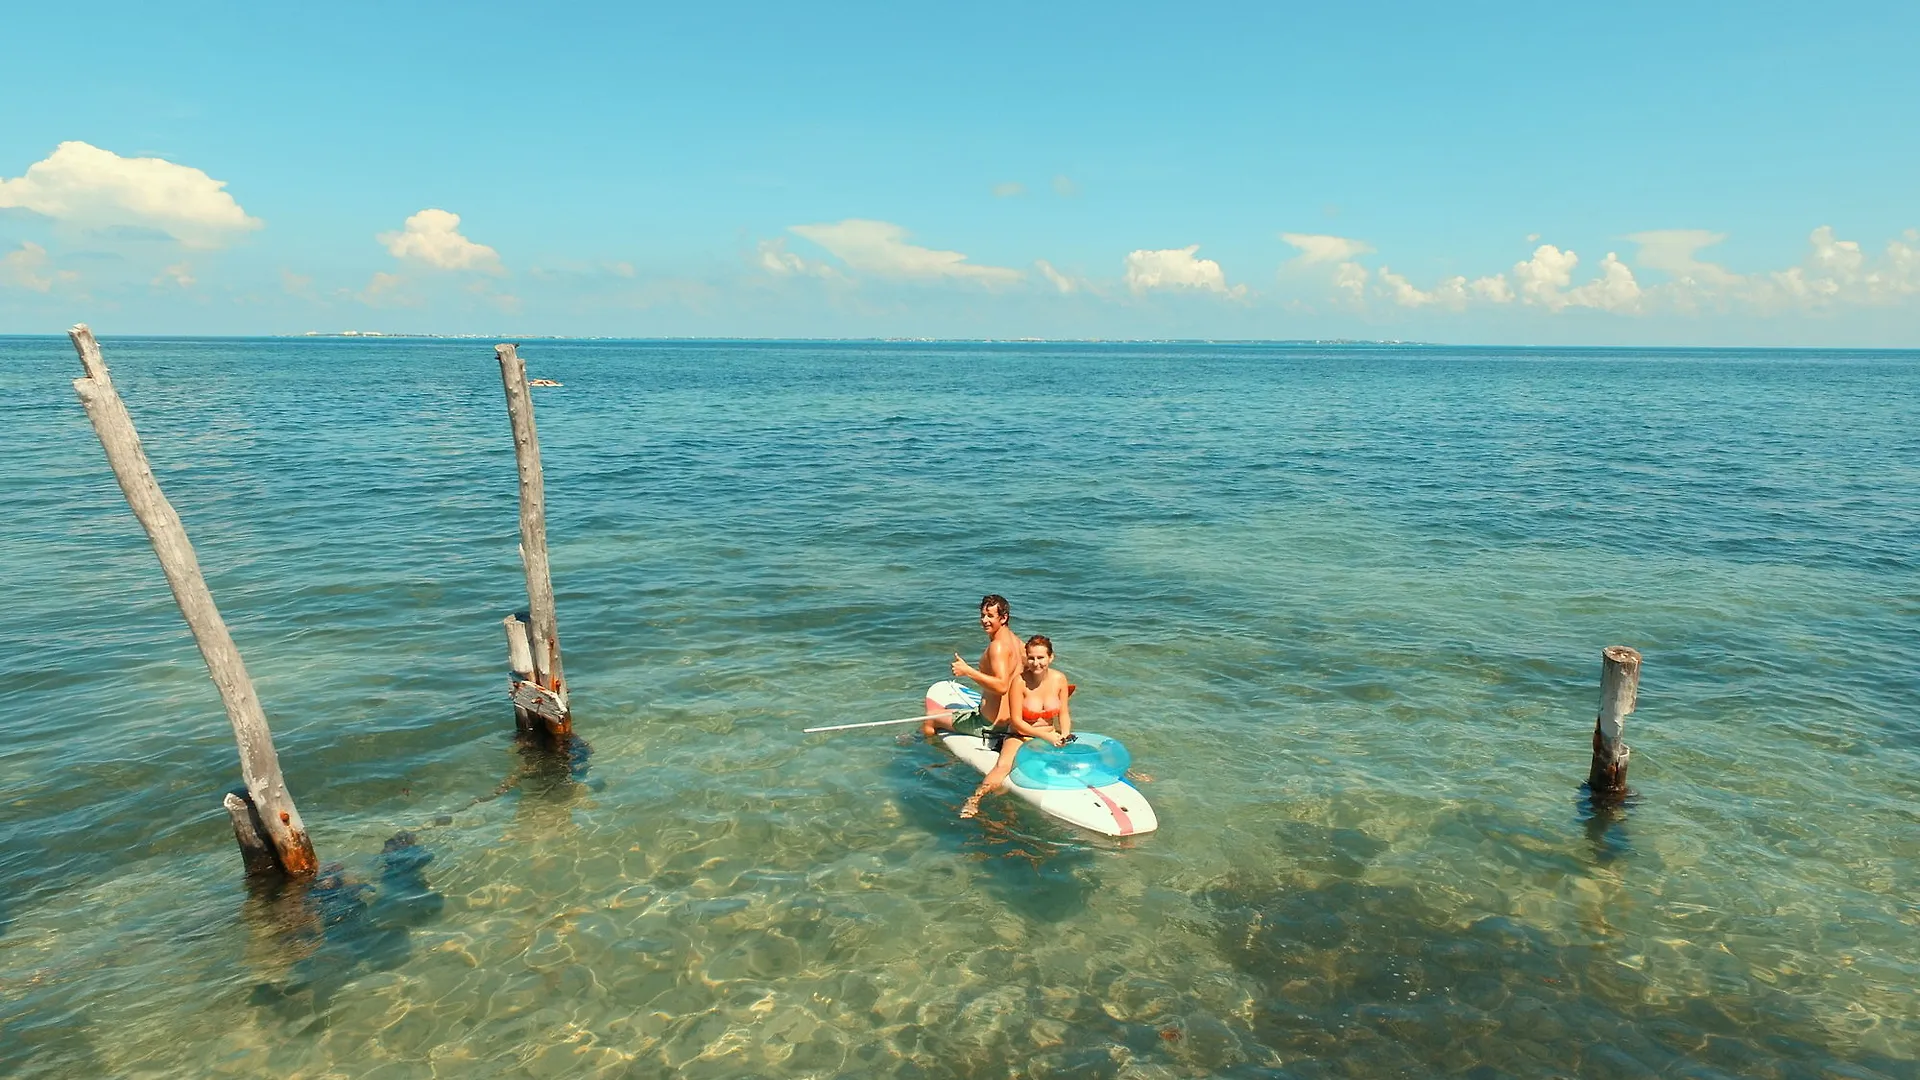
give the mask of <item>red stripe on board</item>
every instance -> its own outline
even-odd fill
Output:
[[[1116,803],[1102,791],[1089,785],[1088,790],[1098,796],[1105,804],[1114,817],[1119,828],[1119,835],[1131,835],[1134,831],[1132,823],[1125,810]]]

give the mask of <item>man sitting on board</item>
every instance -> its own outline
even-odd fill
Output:
[[[980,601],[979,625],[989,638],[989,644],[977,668],[967,664],[956,652],[950,670],[955,677],[969,679],[981,687],[982,701],[978,715],[988,724],[1001,724],[1009,714],[1008,694],[1015,693],[1024,661],[1024,649],[1019,639],[1009,628],[1010,606],[1006,598],[998,594],[990,594]],[[948,716],[926,718],[921,727],[922,734],[931,738],[938,730],[953,730],[955,716]]]

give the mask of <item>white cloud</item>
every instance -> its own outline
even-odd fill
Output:
[[[1419,307],[1434,303],[1438,298],[1436,294],[1423,291],[1412,285],[1408,279],[1391,271],[1389,267],[1383,265],[1379,271],[1379,282],[1394,302],[1403,307]]]
[[[1764,308],[1792,305],[1820,307],[1838,304],[1878,305],[1898,302],[1920,292],[1920,251],[1899,240],[1890,240],[1881,260],[1870,260],[1857,241],[1839,240],[1830,226],[1820,226],[1809,234],[1809,252],[1801,265],[1769,275],[1753,289],[1753,298]],[[1905,238],[1916,239],[1912,229]]]
[[[1519,293],[1524,302],[1540,304],[1556,312],[1567,305],[1562,290],[1570,284],[1572,271],[1579,261],[1577,254],[1571,251],[1563,252],[1552,244],[1541,244],[1529,260],[1515,264],[1513,271],[1515,279],[1520,284]]]
[[[165,267],[156,277],[151,280],[150,284],[157,286],[165,285],[170,283],[182,289],[190,289],[196,282],[190,263],[184,261]]]
[[[1073,278],[1060,272],[1046,260],[1040,259],[1035,261],[1035,265],[1045,279],[1053,285],[1062,294],[1072,293],[1079,287],[1079,283]]]
[[[1599,277],[1567,293],[1566,298],[1569,305],[1589,307],[1606,311],[1633,311],[1639,307],[1642,291],[1629,267],[1612,252],[1608,252],[1602,262]]]
[[[1685,313],[1697,312],[1705,307],[1723,311],[1738,307],[1766,314],[1795,309],[1818,309],[1846,305],[1881,305],[1899,303],[1920,293],[1920,251],[1899,239],[1889,241],[1879,258],[1869,255],[1858,241],[1840,239],[1830,226],[1820,226],[1809,233],[1807,253],[1798,265],[1771,272],[1739,273],[1699,257],[1699,252],[1724,240],[1725,235],[1701,229],[1658,230],[1633,234],[1626,238],[1639,245],[1635,264],[1668,274],[1673,279],[1644,289],[1631,281],[1631,271],[1603,264],[1603,278],[1567,293],[1568,302],[1617,310],[1642,306]]]
[[[1638,309],[1642,292],[1630,268],[1612,252],[1607,253],[1600,266],[1600,276],[1581,286],[1569,289],[1573,271],[1579,263],[1579,256],[1571,250],[1563,251],[1551,244],[1541,244],[1529,260],[1514,265],[1513,273],[1520,286],[1519,295],[1524,302],[1545,307],[1557,313],[1569,307],[1587,307],[1609,311],[1629,311]]]
[[[1440,279],[1431,290],[1421,290],[1406,278],[1383,265],[1377,274],[1380,290],[1401,307],[1414,308],[1432,305],[1456,311],[1463,310],[1475,299],[1495,303],[1505,303],[1513,300],[1513,293],[1503,274],[1470,280],[1461,274]]]
[[[1371,245],[1359,240],[1330,235],[1316,234],[1282,233],[1279,238],[1302,252],[1295,260],[1302,265],[1349,262],[1360,255],[1371,253],[1375,250]]]
[[[1226,283],[1223,270],[1216,261],[1195,257],[1200,245],[1196,244],[1181,249],[1135,250],[1125,257],[1125,281],[1129,289],[1137,295],[1153,289],[1193,289],[1216,292],[1234,298],[1246,295],[1245,285],[1230,287]]]
[[[0,257],[0,284],[42,293],[50,292],[55,285],[77,280],[78,274],[72,271],[49,270],[49,259],[44,246],[26,240],[19,248]]]
[[[1363,299],[1369,271],[1359,263],[1349,261],[1340,263],[1335,269],[1332,283],[1336,289],[1349,293],[1352,299],[1356,301]]]
[[[47,158],[31,165],[22,177],[0,180],[0,208],[19,208],[85,228],[128,226],[156,229],[192,248],[216,248],[240,233],[261,227],[262,222],[248,215],[225,189],[225,182],[214,180],[201,170],[155,158],[125,158],[82,141],[62,142]]]
[[[1505,273],[1477,279],[1471,283],[1470,289],[1473,294],[1494,303],[1511,303],[1515,298],[1515,294],[1506,279]]]
[[[970,264],[963,253],[931,249],[905,242],[911,234],[901,226],[883,221],[849,219],[836,223],[791,226],[790,231],[820,246],[855,270],[889,278],[912,279],[957,279],[974,281],[989,285],[1010,283],[1024,277],[1021,271],[1010,268]],[[763,244],[762,265],[769,267]]]
[[[758,245],[756,263],[762,269],[776,276],[815,276],[825,278],[841,278],[839,272],[825,263],[807,259],[786,249],[784,239],[762,240]]]
[[[992,194],[998,198],[1010,198],[1023,195],[1026,191],[1025,185],[1019,182],[1005,182],[996,184],[992,188]]]
[[[1052,188],[1056,195],[1069,198],[1078,196],[1081,192],[1080,186],[1070,178],[1063,174],[1054,177],[1051,183]]]
[[[1865,258],[1857,241],[1837,240],[1831,226],[1820,226],[1810,234],[1809,241],[1812,249],[1808,259],[1810,265],[1840,280],[1851,280],[1859,275],[1865,263]]]
[[[1640,267],[1668,273],[1677,282],[1691,286],[1721,287],[1734,284],[1742,280],[1740,275],[1729,272],[1722,266],[1698,259],[1697,254],[1701,249],[1719,244],[1726,235],[1699,229],[1677,229],[1648,231],[1628,235],[1626,239],[1639,245],[1635,260]]]
[[[406,218],[402,231],[380,233],[376,238],[393,256],[443,270],[471,270],[496,274],[504,272],[498,253],[489,246],[473,242],[458,231],[461,219],[458,214],[429,207]]]

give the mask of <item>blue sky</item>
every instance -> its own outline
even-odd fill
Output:
[[[51,333],[84,319],[104,333],[287,333],[336,329],[536,335],[1398,338],[1458,342],[1920,345],[1920,5],[1908,4],[1322,5],[909,5],[493,6],[333,4],[312,10],[135,5],[41,6],[9,14],[7,108],[0,110],[0,333]]]

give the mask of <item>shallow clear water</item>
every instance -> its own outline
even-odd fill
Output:
[[[107,357],[268,707],[285,771],[323,859],[344,867],[315,894],[248,895],[219,800],[238,770],[220,703],[67,383],[79,370],[64,340],[0,340],[5,442],[0,538],[15,661],[0,767],[0,1073],[59,1075],[698,1076],[1920,1076],[1920,568],[1920,354],[1477,350],[1363,347],[529,342],[531,373],[566,383],[537,393],[561,625],[582,748],[559,758],[514,744],[499,617],[522,605],[510,440],[490,342],[106,341]],[[1054,637],[1081,727],[1124,738],[1164,826],[1129,842],[1086,837],[1001,799],[977,822],[954,817],[973,780],[934,749],[886,730],[802,737],[804,725],[910,715],[953,651],[979,651],[973,604],[988,590],[1013,598],[1016,631]],[[1637,803],[1612,822],[1580,812],[1602,645],[1643,650],[1641,707],[1627,722]],[[383,841],[404,829],[419,846],[382,856]]]

